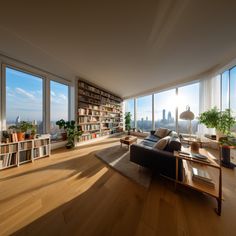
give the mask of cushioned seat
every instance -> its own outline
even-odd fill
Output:
[[[145,138],[145,140],[155,142],[156,143],[160,138],[152,134],[149,135],[149,136]]]

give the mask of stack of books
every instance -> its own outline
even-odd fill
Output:
[[[208,172],[200,168],[194,167],[192,167],[192,179],[197,182],[202,183],[208,186],[213,188],[215,187],[215,183],[214,182],[210,176]]]

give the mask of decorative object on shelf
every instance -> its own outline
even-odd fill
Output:
[[[230,109],[226,109],[225,111],[221,111],[216,107],[213,108],[200,114],[199,118],[199,122],[205,125],[206,125],[207,128],[215,128],[216,130],[216,139],[219,140],[219,138],[223,137],[224,136],[229,136],[231,133],[231,129],[236,123],[236,121],[234,117],[232,116],[231,111]]]
[[[190,111],[190,106],[187,106],[186,109],[186,111],[182,112],[180,115],[180,119],[187,120],[189,120],[190,124],[189,125],[189,138],[191,138],[192,130],[192,124],[191,122],[194,118],[195,117],[193,112]]]
[[[69,121],[65,121],[62,119],[56,122],[56,124],[60,126],[59,127],[61,130],[62,128],[66,131],[67,135],[67,141],[66,148],[70,149],[71,148],[75,147],[75,138],[80,136],[84,133],[80,130],[80,127],[75,124],[77,123],[73,120]]]
[[[126,112],[125,115],[125,128],[128,132],[128,135],[130,135],[131,125],[131,116],[132,116],[130,112]]]
[[[199,153],[199,146],[200,146],[198,142],[193,141],[191,144],[191,152],[195,153]]]

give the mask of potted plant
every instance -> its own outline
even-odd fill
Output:
[[[128,135],[130,135],[131,125],[131,116],[132,116],[130,112],[126,112],[125,115],[125,128],[128,132]]]
[[[64,119],[60,119],[62,120],[58,120],[56,123],[57,126],[58,124],[60,131],[61,129],[61,133],[62,139],[63,141],[67,140],[67,133],[64,128],[65,127],[65,123],[66,123]]]
[[[217,140],[219,140],[219,138],[223,136],[227,136],[231,134],[231,130],[232,128],[236,123],[235,118],[232,116],[231,111],[230,109],[226,109],[225,111],[221,111],[215,107],[213,108],[200,114],[199,118],[199,122],[206,125],[207,128],[216,128]]]
[[[75,121],[73,120],[69,121],[65,121],[62,119],[58,121],[59,128],[65,130],[67,135],[67,141],[66,148],[73,148],[75,145],[75,138],[81,136],[83,132],[80,130],[79,126],[77,126]],[[62,125],[59,125],[60,124]]]
[[[17,137],[18,141],[23,141],[26,137],[26,139],[30,137],[30,135],[26,134],[26,133],[28,129],[32,129],[33,125],[30,122],[22,121],[16,125],[8,127],[10,128],[8,129],[15,129],[17,134]]]

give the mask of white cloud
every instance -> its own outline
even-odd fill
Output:
[[[23,89],[19,88],[17,88],[15,89],[18,94],[23,95],[26,97],[30,98],[31,99],[35,99],[35,96],[31,93],[28,92]]]
[[[64,100],[67,100],[67,97],[63,94],[59,94],[58,97]]]
[[[51,95],[53,96],[57,96],[56,95],[54,91],[51,91]]]

